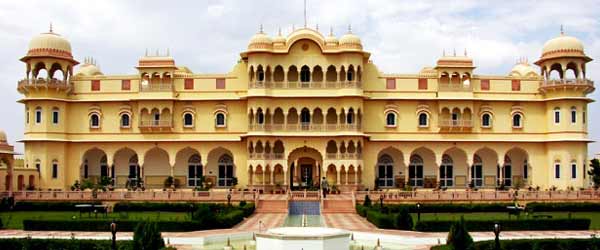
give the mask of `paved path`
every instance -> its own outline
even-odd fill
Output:
[[[351,231],[369,231],[377,228],[374,226],[364,218],[357,214],[347,213],[343,213],[337,214],[334,213],[330,214],[324,214],[322,215],[324,219],[326,227],[340,228],[345,229]]]

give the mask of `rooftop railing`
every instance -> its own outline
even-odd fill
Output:
[[[458,92],[468,92],[473,90],[472,86],[471,84],[453,83],[440,83],[438,86],[438,91]]]
[[[18,87],[19,89],[28,88],[42,88],[63,89],[69,89],[71,88],[71,84],[67,81],[63,80],[53,79],[37,78],[39,79],[23,79],[19,81],[18,82]]]
[[[587,79],[564,79],[562,80],[545,80],[541,82],[541,86],[544,87],[565,86],[589,86],[593,87],[595,83],[591,80]]]
[[[154,83],[152,84],[141,84],[140,87],[140,91],[143,92],[168,92],[173,91],[173,85],[169,83]]]
[[[257,81],[249,83],[249,88],[252,89],[332,89],[355,88],[362,88],[362,85],[360,81],[310,81],[306,82],[298,81],[283,81],[279,82],[275,81],[272,82],[268,81]]]
[[[141,128],[168,128],[172,127],[172,121],[168,120],[141,120],[139,126]]]
[[[457,120],[447,119],[441,119],[443,120],[439,120],[438,125],[439,123],[439,127],[444,128],[469,128],[473,127],[473,123],[472,120],[461,119]]]
[[[249,124],[249,131],[277,131],[284,132],[307,131],[315,132],[338,131],[359,131],[361,128],[361,126],[357,124],[321,124],[303,123],[298,124]]]

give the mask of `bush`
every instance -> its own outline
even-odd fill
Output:
[[[80,210],[74,206],[85,203],[86,204],[101,204],[98,202],[91,202],[93,201],[87,202],[33,202],[21,201],[16,203],[13,210],[16,211],[78,211]]]
[[[514,206],[514,203],[494,203],[486,204],[488,203],[476,204],[462,204],[440,203],[434,204],[421,204],[420,211],[422,213],[440,213],[477,212],[507,212],[507,206]],[[400,212],[404,208],[408,209],[410,213],[416,213],[417,209],[415,204],[400,204],[392,205],[391,204],[384,206],[392,213],[396,213]]]
[[[171,203],[149,202],[119,202],[115,204],[113,211],[116,212],[151,211],[174,212],[186,212],[195,211],[197,206],[200,203]]]
[[[239,206],[241,207],[245,207],[247,203],[245,200],[241,200],[243,201],[240,201]]]
[[[453,223],[449,231],[447,238],[447,243],[450,247],[451,250],[471,250],[473,246],[473,240],[467,230],[463,216],[459,221]]]
[[[94,250],[107,250],[111,249],[111,240],[94,240],[60,239],[38,239],[16,238],[2,238],[0,241],[0,249],[5,250],[36,250],[40,249],[49,250],[62,250],[66,249],[73,250],[85,250],[89,249]],[[131,241],[117,241],[117,249],[122,250],[132,250]]]
[[[396,217],[396,221],[395,225],[396,229],[405,230],[412,230],[413,228],[413,221],[411,216],[407,209],[402,209],[398,215]]]
[[[372,203],[371,199],[370,199],[369,195],[365,195],[365,200],[364,198],[363,206],[367,207],[371,207]]]
[[[390,214],[385,214],[373,209],[371,209],[367,211],[367,220],[372,223],[379,228],[386,229],[395,229],[394,220],[394,216]]]
[[[152,222],[140,222],[136,227],[134,232],[133,241],[133,245],[134,249],[154,250],[158,250],[164,248],[165,244],[160,232],[156,223]]]
[[[0,219],[0,229],[2,229],[4,227],[3,224],[1,217]]]
[[[596,238],[590,239],[533,239],[511,240],[501,240],[502,249],[509,250],[554,250],[558,249],[563,250],[592,250],[599,249],[600,244],[600,240]],[[493,240],[489,241],[474,242],[472,250],[485,250],[494,249],[494,241]],[[437,250],[448,249],[447,246],[436,246],[431,248],[433,250]]]
[[[357,212],[357,214],[358,214],[362,217],[366,217],[367,215],[368,208],[362,205],[356,204],[355,208]]]
[[[95,231],[97,232],[102,231],[106,232],[110,231],[110,225],[111,221],[107,219],[87,220],[60,220],[38,219],[31,219],[27,220],[23,220],[23,230],[40,231]],[[183,232],[201,230],[216,229],[225,227],[220,227],[212,228],[208,226],[215,226],[213,225],[203,225],[193,221],[157,221],[156,223],[160,231],[167,232]],[[116,220],[117,225],[119,232],[130,232],[134,231],[135,227],[140,221],[135,220]]]
[[[591,219],[581,219],[530,219],[508,220],[490,221],[492,220],[471,220],[465,221],[466,227],[469,231],[485,231],[489,232],[493,231],[493,226],[497,221],[502,227],[502,231],[516,231],[529,230],[533,231],[548,230],[588,230],[591,222]],[[428,221],[422,221],[417,222],[414,230],[428,232],[447,232],[455,221],[450,220]]]
[[[600,203],[589,202],[577,203],[544,203],[535,202],[527,204],[527,211],[532,212],[549,212],[553,211],[568,212],[595,212],[600,211]]]

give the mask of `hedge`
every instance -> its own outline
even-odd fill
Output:
[[[572,203],[574,202],[566,203],[547,203],[533,202],[526,205],[529,212],[552,212],[556,211],[571,212],[596,212],[600,211],[600,203],[585,202],[581,203]]]
[[[395,215],[391,214],[389,214],[381,213],[375,210],[368,210],[367,213],[367,220],[375,225],[379,228],[386,229],[395,229],[395,224],[394,226],[395,219]]]
[[[523,239],[519,240],[501,240],[502,250],[557,250],[557,249],[564,250],[575,250],[598,249],[600,248],[600,239]],[[485,250],[494,249],[494,241],[483,241],[479,242],[475,242],[473,250]],[[433,250],[442,250],[449,249],[448,246],[435,246],[430,249]]]
[[[520,231],[529,230],[533,231],[548,230],[588,230],[591,222],[591,219],[519,219],[515,220],[499,220],[495,221],[489,220],[467,220],[465,221],[468,231],[492,231],[495,223],[499,223],[503,231]],[[416,223],[415,228],[416,231],[432,232],[447,232],[455,221],[456,220],[440,220],[438,221],[420,221]]]
[[[42,202],[37,202],[19,201],[14,205],[13,211],[79,211],[79,208],[74,207],[79,204],[100,204],[100,202]]]
[[[107,250],[111,249],[111,240],[101,240],[57,239],[38,239],[16,238],[4,238],[0,240],[0,249],[5,250],[38,250],[42,249],[47,250],[62,250],[66,249],[73,250]],[[131,241],[117,241],[117,248],[120,250],[128,250],[133,249],[131,245]]]
[[[230,207],[225,204],[209,203],[193,203],[189,202],[185,203],[175,203],[153,202],[119,202],[114,205],[113,212],[130,212],[151,211],[174,212],[186,212],[195,211],[200,204],[205,204],[211,207],[211,209],[217,210],[221,210]],[[250,215],[254,210],[254,203],[247,203],[241,208],[244,210],[251,210]],[[238,206],[232,205],[231,207],[240,207]],[[246,211],[246,216],[249,215]]]
[[[420,209],[419,209],[421,213],[445,213],[468,212],[470,213],[475,212],[507,212],[507,206],[514,206],[514,203],[466,203],[462,204],[444,203],[438,203],[430,204],[421,204]],[[416,204],[390,204],[384,205],[383,212],[397,213],[403,208],[408,209],[410,213],[417,213]]]

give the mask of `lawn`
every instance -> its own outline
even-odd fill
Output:
[[[463,215],[466,220],[488,220],[507,219],[509,218],[508,213],[494,212],[480,212],[476,213],[421,213],[421,220],[459,220]],[[600,230],[600,212],[571,212],[571,218],[587,218],[591,219],[590,230]],[[537,216],[542,215],[549,215],[553,218],[569,218],[569,212],[538,212],[534,214]],[[533,214],[522,213],[518,218],[524,219],[527,218],[533,218]],[[417,222],[417,213],[412,213],[413,221]],[[517,217],[511,214],[510,219],[517,219]]]
[[[94,214],[91,214],[91,217],[86,213],[80,215],[78,211],[16,211],[12,212],[0,212],[0,217],[4,225],[4,228],[15,229],[23,229],[23,220],[28,219],[65,219],[86,220],[89,218],[94,219]],[[108,213],[107,218],[136,220],[167,221],[185,221],[190,220],[189,213],[179,212],[117,212],[115,213]],[[105,218],[103,214],[98,214],[98,218]]]

